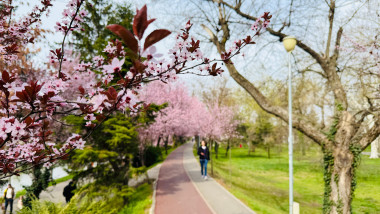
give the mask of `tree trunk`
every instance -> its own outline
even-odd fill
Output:
[[[379,158],[378,149],[379,145],[380,137],[378,138],[374,141],[371,144],[371,151],[370,158]]]
[[[229,153],[229,172],[230,182],[230,186],[232,186],[232,178],[231,180],[232,176],[232,172],[231,161],[231,154],[232,150],[230,148]],[[229,140],[228,142],[230,142]]]
[[[168,136],[165,141],[164,144],[165,152],[166,156],[168,154],[167,149],[168,151],[168,144],[169,136]]]
[[[248,156],[250,156],[251,148],[251,144],[252,143],[248,142]]]
[[[268,159],[270,159],[270,146],[267,146],[267,151]]]
[[[214,176],[213,169],[213,164],[212,151],[213,141],[210,142],[210,147],[209,151],[210,155],[209,153],[210,157],[208,158],[210,158],[211,166],[211,175]]]
[[[157,142],[156,147],[159,147],[160,143],[161,137],[159,137]]]
[[[225,157],[227,157],[229,149],[230,149],[230,140],[228,140],[228,142],[226,150]]]
[[[306,148],[305,150],[306,145],[305,145],[306,143],[304,137],[304,136],[301,132],[297,131],[298,137],[298,141],[299,139],[298,143],[299,143],[302,155],[303,156],[307,155],[306,154],[306,150],[305,152]]]
[[[217,160],[218,158],[218,151],[219,145],[216,141],[215,144],[214,148],[215,152],[215,156]]]
[[[328,151],[324,150],[324,174],[325,188],[323,208],[323,213],[336,214],[351,214],[351,205],[353,193],[356,185],[355,172],[356,166],[357,166],[360,153],[360,149],[356,150],[351,148],[346,148],[349,146],[342,147],[336,147]]]
[[[144,150],[145,152],[145,146],[144,148],[140,148],[139,150],[141,165],[144,166],[145,166],[145,159],[144,152],[145,154]]]

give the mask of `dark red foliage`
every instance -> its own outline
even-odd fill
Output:
[[[137,39],[141,40],[145,31],[149,24],[156,20],[154,19],[147,20],[147,7],[145,4],[141,9],[136,11],[136,14],[134,18],[133,24],[133,28],[134,34],[139,38]]]
[[[121,38],[127,46],[127,47],[133,51],[133,53],[137,54],[138,50],[138,43],[136,39],[130,31],[126,29],[122,26],[120,25],[114,24],[112,25],[107,25],[109,26],[105,27]]]
[[[158,42],[166,37],[171,34],[171,32],[167,30],[163,29],[158,29],[149,34],[145,40],[144,47],[144,51],[152,45]]]

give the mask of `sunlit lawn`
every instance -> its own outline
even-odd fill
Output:
[[[149,208],[151,207],[152,201],[152,197],[153,191],[151,185],[150,185],[146,183],[137,188],[136,191],[131,197],[128,204],[118,213],[121,214],[140,214],[149,213]]]
[[[225,149],[219,148],[219,158],[214,161],[214,172],[219,182],[220,182],[236,196],[258,213],[266,213],[271,214],[288,212],[288,165],[287,150],[283,147],[282,152],[274,151],[269,160],[264,150],[258,149],[249,156],[246,148],[234,148],[232,151],[232,157],[231,162],[225,155]],[[294,153],[294,200],[300,204],[300,213],[322,213],[323,190],[324,186],[323,181],[322,155],[318,148],[313,147],[303,156],[299,153]],[[362,156],[360,167],[357,171],[358,178],[357,187],[353,204],[353,213],[380,213],[380,159],[369,159],[368,156]],[[211,164],[209,168],[211,171]]]

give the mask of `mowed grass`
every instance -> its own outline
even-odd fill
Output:
[[[288,201],[288,156],[287,149],[283,148],[282,151],[273,151],[271,155],[271,159],[268,159],[264,150],[258,149],[249,156],[247,148],[232,148],[231,161],[225,156],[225,148],[219,148],[219,155],[218,159],[214,159],[214,177],[231,192],[251,208],[258,213],[266,213],[270,214],[283,213],[288,213],[289,208]],[[322,155],[318,148],[312,147],[305,155],[295,152],[294,157],[294,200],[300,204],[300,213],[322,213],[323,192],[324,188]],[[363,155],[357,173],[357,186],[353,203],[353,213],[380,213],[380,159],[371,159]],[[208,167],[211,173],[211,163]]]
[[[132,194],[131,198],[129,199],[129,203],[118,213],[120,214],[142,214],[149,213],[149,208],[151,207],[152,203],[152,196],[153,192],[152,185],[146,183],[136,188],[136,192]]]

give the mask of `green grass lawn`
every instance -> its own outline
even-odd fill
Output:
[[[150,206],[151,208],[153,190],[152,186],[146,183],[137,188],[136,191],[131,197],[128,204],[118,213],[121,214],[141,214],[148,213]]]
[[[226,157],[224,148],[219,148],[219,158],[214,161],[214,171],[216,179],[237,197],[258,213],[265,213],[272,214],[288,212],[288,165],[287,150],[283,147],[282,152],[278,151],[272,152],[271,159],[268,159],[264,150],[258,149],[249,156],[246,148],[233,148],[231,161]],[[318,148],[312,146],[304,157],[296,152],[294,155],[294,201],[300,203],[300,213],[322,213],[323,190],[324,186],[322,162],[322,155]],[[362,156],[360,165],[357,171],[357,188],[355,192],[355,197],[353,201],[353,213],[380,213],[380,159],[369,159],[368,156]],[[210,174],[212,165],[208,165],[209,171]]]

